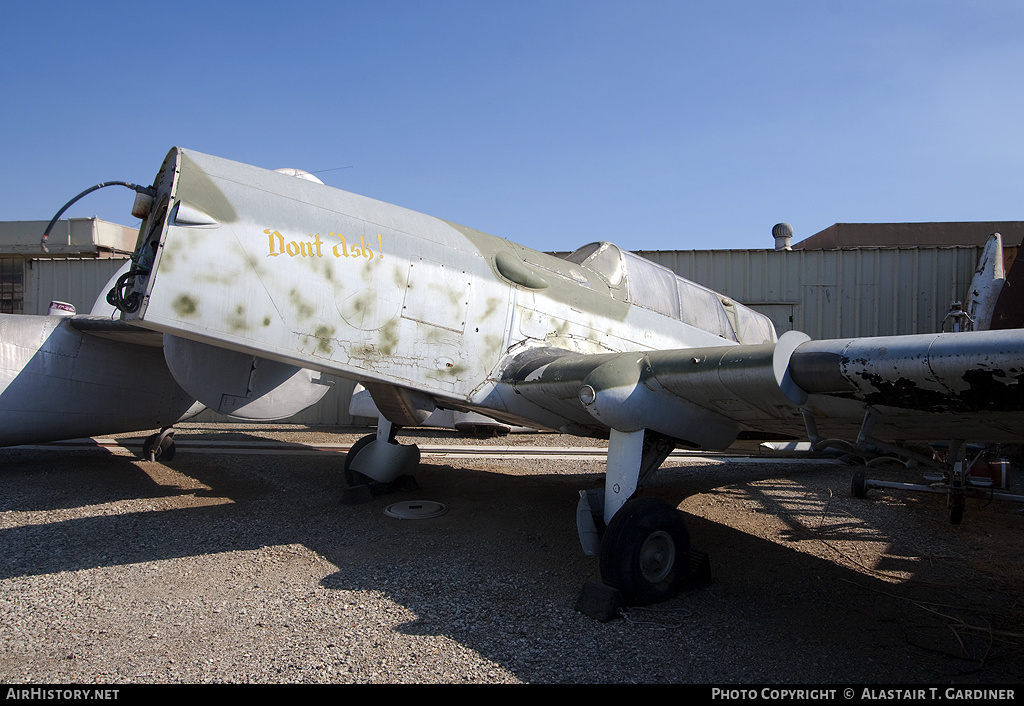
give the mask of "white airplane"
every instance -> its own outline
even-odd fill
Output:
[[[382,416],[376,433],[356,443],[344,462],[350,478],[388,484],[417,466],[418,448],[396,442],[398,429],[423,423],[436,408],[481,414],[508,424],[609,439],[605,488],[581,494],[577,517],[585,552],[600,556],[602,579],[633,606],[670,597],[687,578],[690,550],[685,521],[677,509],[636,493],[675,447],[725,449],[746,441],[811,441],[816,448],[837,448],[869,458],[883,453],[938,466],[924,444],[949,443],[944,470],[953,479],[951,497],[962,496],[962,479],[968,468],[967,443],[1019,442],[1024,428],[1024,330],[991,331],[818,341],[794,331],[777,338],[770,319],[607,242],[589,244],[562,260],[453,223],[290,176],[174,147],[141,199],[143,222],[131,269],[119,278],[108,298],[121,312],[120,327],[162,332],[164,357],[175,382],[193,399],[224,408],[241,397],[232,381],[251,379],[255,361],[269,361],[292,373],[286,393],[272,383],[241,395],[267,405],[317,392],[317,371],[362,382]]]

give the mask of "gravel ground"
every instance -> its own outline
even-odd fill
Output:
[[[712,458],[670,459],[644,493],[671,501],[689,513],[692,544],[710,555],[713,580],[651,610],[630,610],[624,618],[602,624],[574,610],[583,582],[597,577],[597,562],[581,553],[574,528],[578,490],[601,485],[603,464],[598,461],[425,458],[416,477],[420,488],[354,506],[341,505],[340,454],[200,453],[182,445],[169,463],[139,461],[129,449],[0,448],[0,683],[334,682],[339,683],[944,683],[1016,683],[1024,673],[1024,610],[1019,599],[1024,566],[1020,505],[971,499],[962,526],[946,523],[943,496],[875,490],[865,501],[848,497],[851,468],[840,463]],[[352,443],[361,432],[290,427],[184,425],[178,439],[272,439],[305,443]],[[391,502],[416,499],[445,502],[448,513],[428,520],[398,520],[383,513]],[[530,446],[596,443],[547,434],[519,434],[486,443]],[[420,444],[477,442],[446,433],[416,433]]]

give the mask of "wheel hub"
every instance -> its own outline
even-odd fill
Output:
[[[676,552],[675,543],[669,533],[659,530],[648,536],[641,548],[639,558],[641,572],[645,580],[651,583],[659,583],[669,575],[674,565]]]

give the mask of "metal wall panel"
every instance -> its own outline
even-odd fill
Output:
[[[930,248],[866,248],[827,250],[739,250],[641,251],[637,253],[667,267],[681,275],[743,303],[773,318],[779,333],[795,328],[815,338],[832,338],[938,332],[953,300],[965,300],[982,248],[978,246]]]
[[[46,315],[51,301],[56,300],[73,304],[79,313],[87,314],[113,274],[126,262],[127,258],[98,259],[94,258],[40,259],[28,260],[25,265],[25,297],[22,312],[26,314]]]

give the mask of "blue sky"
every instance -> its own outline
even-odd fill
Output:
[[[540,249],[567,250],[600,238],[633,249],[771,248],[773,224],[790,221],[800,240],[836,222],[1021,220],[1024,185],[1024,2],[887,0],[746,1],[620,0],[396,0],[312,2],[6,2],[0,34],[0,84],[5,98],[0,120],[0,220],[47,220],[73,195],[102,180],[150,183],[169,147],[177,145],[269,168],[297,167],[316,172],[327,184],[442,217]],[[68,213],[130,224],[131,192],[111,187],[86,197]]]

